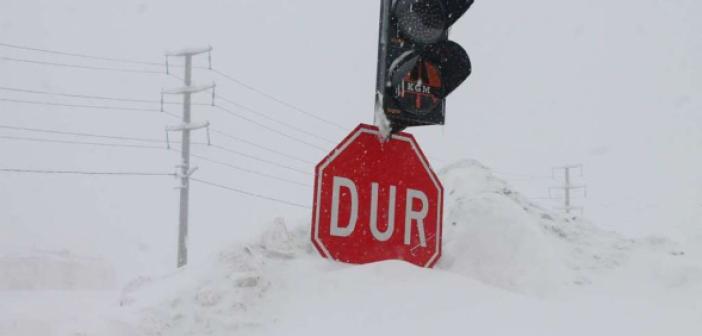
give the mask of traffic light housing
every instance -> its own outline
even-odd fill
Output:
[[[461,84],[471,73],[471,61],[464,49],[456,43],[448,40],[448,29],[472,6],[473,0],[382,0],[378,66],[377,94],[385,115],[390,122],[393,132],[412,126],[445,124],[445,98]]]

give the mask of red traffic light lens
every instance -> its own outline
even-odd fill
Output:
[[[415,63],[413,68],[403,76],[401,80],[394,85],[394,97],[402,109],[412,114],[421,116],[431,112],[442,102],[442,79],[440,69],[437,65],[430,61],[425,59],[420,59]]]
[[[443,37],[448,26],[449,19],[444,5],[441,0],[400,0],[395,4],[394,13],[398,21],[399,28],[405,36],[414,42],[421,44],[431,44],[440,41]]]

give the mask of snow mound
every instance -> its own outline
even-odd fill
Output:
[[[217,255],[210,265],[194,265],[162,277],[136,279],[124,290],[120,303],[137,317],[133,324],[143,335],[208,335],[231,334],[254,335],[306,335],[325,331],[340,335],[398,333],[411,335],[462,330],[466,316],[479,316],[471,322],[481,330],[492,330],[499,334],[512,335],[526,328],[535,331],[552,322],[551,316],[560,316],[559,334],[589,334],[587,325],[617,325],[638,328],[636,334],[655,335],[675,324],[681,331],[690,330],[700,309],[694,297],[702,297],[702,266],[696,259],[690,258],[678,244],[662,237],[633,240],[599,229],[584,219],[562,216],[548,211],[529,201],[477,161],[465,160],[439,172],[446,190],[443,257],[435,270],[421,269],[405,263],[393,261],[361,266],[344,265],[320,258],[310,243],[308,221],[291,232],[282,219],[275,220],[261,237],[250,244],[235,245]],[[568,309],[543,299],[564,293],[566,298],[580,297]],[[676,313],[667,313],[659,307],[659,301],[691,309]],[[627,296],[631,302],[612,299],[613,295]],[[572,327],[581,323],[583,333]],[[643,298],[657,303],[639,302]]]
[[[599,229],[584,218],[564,216],[547,210],[535,204],[509,186],[506,182],[494,176],[488,168],[473,160],[465,160],[445,168],[438,173],[446,188],[446,197],[444,227],[444,256],[437,267],[479,280],[487,284],[522,293],[541,295],[547,295],[574,286],[599,286],[614,281],[608,275],[619,272],[631,273],[634,266],[637,273],[655,273],[653,277],[647,276],[642,278],[652,286],[666,287],[673,284],[679,276],[668,279],[659,275],[656,269],[667,265],[688,276],[690,282],[702,283],[697,280],[702,273],[702,265],[684,259],[686,254],[677,243],[661,237],[652,237],[641,240],[627,239],[616,233]],[[635,279],[621,280],[623,287],[625,282]]]
[[[616,235],[599,231],[582,220],[578,221],[552,213],[531,202],[514,190],[504,181],[494,176],[488,168],[473,160],[465,160],[443,169],[439,174],[446,188],[446,215],[444,221],[444,255],[438,267],[478,279],[486,283],[511,290],[541,295],[567,284],[582,284],[590,281],[584,276],[575,271],[587,260],[574,255],[593,253],[587,247],[600,251],[604,248],[608,253],[585,267],[591,269],[606,268],[619,262],[621,256],[610,251],[613,246],[627,246],[627,242]],[[602,240],[598,245],[593,241],[595,236]]]
[[[222,332],[230,333],[259,327],[265,322],[259,309],[271,286],[270,274],[272,265],[286,262],[304,255],[311,255],[313,251],[311,246],[307,241],[308,234],[302,230],[290,233],[282,219],[276,219],[265,234],[256,242],[246,245],[237,245],[218,254],[213,263],[209,265],[198,267],[189,266],[175,273],[159,278],[139,278],[130,283],[125,289],[120,302],[122,306],[135,308],[145,317],[138,322],[145,335],[192,335],[215,334]]]
[[[67,251],[34,251],[27,253],[8,253],[0,256],[0,290],[102,290],[111,289],[116,286],[115,272],[111,265],[103,259],[77,256]]]

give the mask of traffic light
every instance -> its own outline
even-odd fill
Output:
[[[377,101],[382,102],[383,111],[390,122],[393,132],[412,126],[445,124],[445,98],[461,84],[471,74],[471,63],[466,51],[458,44],[448,40],[448,29],[472,6],[473,0],[382,0],[380,28],[377,91]]]

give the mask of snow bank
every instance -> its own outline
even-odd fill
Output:
[[[446,188],[446,216],[444,220],[444,255],[438,267],[453,272],[465,275],[491,285],[513,290],[544,294],[555,286],[567,283],[570,279],[564,278],[565,264],[561,262],[561,257],[558,248],[553,242],[557,226],[566,224],[563,220],[530,203],[509,187],[506,183],[492,175],[488,169],[475,161],[464,161],[443,169],[439,174]]]
[[[0,290],[102,290],[114,288],[116,284],[115,272],[111,265],[105,260],[98,258],[91,258],[74,255],[67,251],[56,252],[44,251],[33,251],[29,253],[8,253],[0,256]]]
[[[257,335],[354,335],[399,334],[414,335],[473,330],[499,335],[514,335],[525,330],[542,335],[573,335],[608,334],[615,329],[624,334],[655,335],[666,333],[685,335],[702,328],[698,299],[702,296],[702,265],[676,243],[661,237],[633,240],[599,229],[583,218],[567,218],[550,212],[530,202],[476,161],[462,161],[439,172],[447,192],[443,258],[435,270],[422,269],[400,262],[387,262],[361,266],[351,266],[327,261],[318,256],[310,244],[308,222],[291,232],[282,219],[275,220],[264,235],[250,244],[236,245],[217,255],[210,265],[189,267],[164,277],[137,279],[126,288],[120,301],[123,308],[135,313],[133,324],[145,335],[211,335],[226,334]]]
[[[276,219],[270,226],[269,230],[256,242],[246,245],[237,245],[218,254],[210,265],[195,267],[189,266],[172,274],[158,278],[141,278],[134,281],[126,287],[119,304],[140,311],[139,315],[147,316],[137,322],[146,335],[191,335],[214,334],[218,332],[235,332],[239,330],[260,327],[266,320],[266,315],[259,308],[273,284],[271,278],[275,270],[273,266],[287,263],[302,256],[311,256],[313,251],[308,241],[309,234],[302,230],[290,233],[282,219]]]
[[[702,261],[689,253],[688,249],[665,237],[650,237],[638,240],[628,239],[616,233],[600,229],[584,218],[568,217],[548,211],[530,201],[502,180],[494,176],[488,168],[473,160],[466,160],[445,168],[439,174],[446,188],[446,216],[444,222],[444,256],[438,267],[445,270],[465,275],[491,285],[517,292],[542,296],[560,294],[573,288],[606,290],[635,297],[644,292],[659,291],[664,301],[671,297],[688,295],[690,289],[702,296]]]
[[[480,280],[487,284],[527,294],[546,295],[560,291],[566,287],[591,285],[593,280],[592,276],[615,268],[622,264],[636,243],[615,233],[601,230],[591,224],[585,218],[567,217],[547,210],[535,204],[523,196],[504,181],[494,176],[488,168],[473,160],[466,160],[444,168],[439,174],[446,188],[446,211],[444,235],[444,256],[438,267]]]

